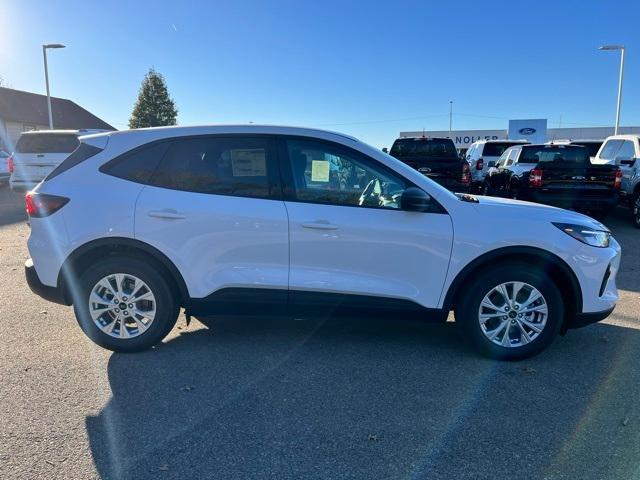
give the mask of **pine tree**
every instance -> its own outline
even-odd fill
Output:
[[[174,102],[169,95],[166,83],[164,77],[151,67],[143,80],[139,91],[138,98],[134,106],[129,122],[129,128],[140,128],[173,125],[176,125],[177,114],[178,112]]]

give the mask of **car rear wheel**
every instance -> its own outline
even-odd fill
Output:
[[[472,346],[482,354],[491,358],[510,360],[522,359],[535,355],[550,345],[559,332],[564,315],[562,299],[556,286],[549,276],[541,271],[524,264],[520,265],[515,264],[489,270],[478,276],[461,300],[455,311],[456,321],[460,323],[462,333]]]
[[[175,324],[179,310],[174,294],[167,279],[154,267],[133,257],[121,256],[113,256],[102,260],[88,268],[80,277],[79,294],[74,304],[76,317],[82,329],[89,338],[102,347],[119,352],[131,352],[147,349],[159,342],[169,333]]]

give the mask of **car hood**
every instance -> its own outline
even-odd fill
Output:
[[[520,222],[524,220],[553,222],[579,224],[600,230],[609,230],[606,226],[594,219],[586,215],[556,207],[525,201],[484,196],[476,196],[478,203],[473,203],[474,207],[485,217],[494,218],[500,221],[507,221],[512,220]]]

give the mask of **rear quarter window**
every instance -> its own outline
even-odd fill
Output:
[[[97,154],[102,151],[102,149],[89,144],[81,143],[79,147],[75,150],[45,178],[45,181],[49,180],[74,167]]]
[[[72,153],[79,145],[78,137],[74,134],[32,134],[22,135],[19,139],[16,145],[16,153],[32,153],[36,154],[55,153]]]
[[[169,140],[148,144],[138,147],[112,160],[100,168],[101,172],[120,178],[134,182],[146,184],[150,182],[153,175],[171,143]]]

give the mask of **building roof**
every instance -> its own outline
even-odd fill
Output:
[[[0,87],[0,118],[9,121],[38,125],[48,125],[48,113],[46,96],[29,92]],[[54,127],[58,129],[102,129],[115,130],[115,128],[70,100],[51,96],[52,112]]]

